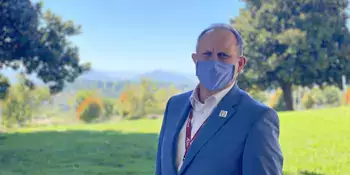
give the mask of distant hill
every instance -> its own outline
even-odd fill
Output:
[[[94,81],[92,80],[101,81],[122,81],[139,82],[142,78],[150,79],[153,81],[161,83],[165,83],[177,85],[195,85],[196,81],[195,76],[191,75],[182,74],[180,73],[161,70],[156,70],[144,73],[127,72],[119,71],[120,72],[104,71],[92,70],[92,71],[85,73],[77,79],[81,81],[85,80],[89,80]]]
[[[182,91],[186,91],[190,90],[194,88],[196,84],[196,80],[193,75],[189,75],[173,72],[160,70],[156,70],[144,73],[124,72],[121,71],[119,72],[92,70],[78,77],[74,83],[67,84],[62,92],[54,96],[54,104],[60,106],[60,108],[65,109],[69,107],[67,103],[72,96],[73,98],[77,91],[82,90],[99,90],[102,95],[107,97],[114,98],[118,98],[124,89],[125,85],[132,83],[137,83],[143,78],[151,79],[153,81],[157,83],[159,87],[170,87],[168,86],[173,85]],[[9,69],[2,69],[0,73],[6,76],[10,79],[11,83],[16,83],[16,74],[19,73]],[[38,85],[44,85],[43,82],[34,75],[28,77]]]
[[[194,84],[195,82],[193,76],[191,76],[179,73],[166,71],[160,70],[155,70],[153,71],[138,75],[131,80],[137,81],[143,78],[146,78],[151,79],[154,81],[167,83],[180,84]]]
[[[110,71],[106,71],[92,70],[90,71],[85,73],[78,78],[80,80],[97,80],[110,81],[114,81],[127,80],[137,76],[137,73],[125,71],[116,71],[114,72]]]
[[[131,72],[110,72],[93,70],[79,77],[74,83],[67,85],[64,91],[69,92],[86,89],[99,89],[103,95],[111,97],[119,96],[126,85],[132,83],[137,83],[144,78],[149,79],[157,83],[161,87],[167,87],[173,85],[177,88],[183,91],[186,91],[194,88],[196,84],[194,77],[188,76],[184,74],[179,73],[160,70],[156,70],[140,74]]]
[[[175,72],[166,71],[162,70],[156,70],[144,73],[139,73],[123,71],[117,71],[113,72],[111,71],[106,71],[92,70],[85,73],[79,77],[78,77],[76,81],[109,81],[107,82],[125,81],[138,82],[143,78],[147,78],[152,80],[156,82],[163,83],[178,85],[187,85],[191,86],[196,84],[197,81],[194,75],[188,75]],[[16,74],[18,73],[10,69],[2,69],[0,73],[6,76],[10,79],[11,83],[16,83]],[[36,83],[42,84],[41,80],[35,77],[35,74],[28,77]]]

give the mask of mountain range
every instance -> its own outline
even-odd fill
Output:
[[[110,71],[94,70],[94,69],[90,71],[83,74],[76,79],[82,81],[86,80],[93,81],[106,81],[110,82],[125,81],[137,82],[144,78],[151,79],[152,81],[164,83],[168,83],[176,85],[187,85],[191,86],[196,84],[197,82],[195,75],[181,73],[162,70],[155,70],[143,73],[137,73],[129,71]],[[0,73],[6,76],[10,79],[11,83],[16,83],[16,74],[18,73],[10,69],[2,69]],[[38,84],[42,84],[41,80],[32,75],[28,77],[33,81]]]

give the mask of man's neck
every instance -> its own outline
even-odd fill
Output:
[[[202,103],[211,96],[221,91],[222,90],[211,91],[207,89],[201,85],[199,85],[198,89],[198,93],[199,101]]]
[[[205,100],[219,92],[231,86],[234,82],[231,83],[225,87],[225,88],[213,91],[207,89],[203,86],[200,84],[199,83],[198,90],[198,94],[199,100],[202,104],[203,102],[204,104]]]

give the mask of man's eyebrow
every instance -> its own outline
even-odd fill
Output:
[[[213,51],[214,50],[206,49],[201,53],[204,54],[209,52],[212,53]]]

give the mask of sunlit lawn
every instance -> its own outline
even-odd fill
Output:
[[[0,175],[17,175],[21,174],[32,175],[56,175],[115,174],[127,175],[136,174],[153,174],[156,151],[157,135],[161,122],[160,120],[140,120],[136,121],[124,121],[116,123],[87,125],[29,128],[19,130],[15,133],[6,134],[0,138]],[[280,113],[281,125],[281,142],[285,159],[284,174],[315,174],[342,175],[350,174],[350,107],[342,108],[327,109],[299,112]]]

